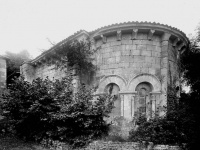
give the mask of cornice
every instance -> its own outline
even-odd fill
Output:
[[[174,27],[164,24],[162,24],[154,22],[136,22],[132,21],[134,22],[129,22],[119,23],[118,25],[118,23],[102,27],[90,32],[89,33],[91,37],[96,37],[94,36],[102,35],[106,33],[113,32],[120,30],[125,30],[142,29],[159,30],[164,32],[168,32],[168,33],[176,35],[176,36],[182,38],[185,43],[189,43],[189,42],[188,38],[187,38],[185,33],[178,29]]]
[[[29,61],[29,63],[33,63],[32,64],[40,60],[46,55],[51,52],[54,51],[61,46],[69,41],[74,39],[76,38],[82,34],[84,34],[91,38],[92,38],[98,35],[104,37],[103,34],[107,32],[115,32],[116,30],[116,33],[120,31],[126,29],[124,30],[131,29],[129,30],[145,29],[156,30],[160,30],[166,32],[175,34],[177,37],[183,39],[183,40],[185,43],[189,43],[189,41],[184,32],[174,27],[164,24],[162,24],[154,22],[143,22],[134,21],[130,22],[118,23],[102,27],[90,32],[84,31],[86,30],[81,30],[68,37],[55,45],[48,50],[44,52],[33,60]],[[135,35],[134,33],[133,37],[133,39]],[[119,38],[120,40],[120,36],[119,34]]]

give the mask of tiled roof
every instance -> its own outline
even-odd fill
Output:
[[[186,36],[185,33],[177,28],[170,26],[166,24],[163,24],[154,22],[150,22],[144,21],[145,22],[141,21],[142,22],[134,21],[128,21],[130,22],[117,23],[105,26],[104,26],[93,31],[89,32],[89,34],[92,34],[100,30],[105,29],[109,27],[115,27],[116,26],[117,27],[118,26],[131,24],[129,25],[134,24],[135,24],[139,26],[140,25],[144,24],[155,25],[159,25],[163,26],[176,30],[180,32]]]

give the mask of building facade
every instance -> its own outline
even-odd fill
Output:
[[[188,40],[185,34],[181,31],[170,26],[157,23],[141,22],[129,22],[127,23],[116,24],[103,27],[91,32],[88,32],[83,30],[78,32],[59,43],[33,60],[23,64],[21,67],[21,74],[23,74],[26,80],[30,82],[38,77],[45,78],[47,75],[50,79],[55,78],[60,78],[65,75],[62,71],[53,69],[53,66],[47,66],[45,63],[45,58],[48,53],[56,53],[56,49],[70,40],[76,39],[81,40],[87,39],[89,38],[92,44],[92,47],[95,51],[95,62],[94,62],[98,69],[96,73],[96,82],[98,82],[98,88],[96,94],[100,94],[109,93],[116,96],[114,103],[115,107],[111,113],[111,117],[122,116],[128,120],[132,120],[132,118],[142,114],[149,118],[154,117],[156,111],[160,115],[164,114],[163,106],[167,106],[167,96],[168,86],[173,84],[174,85],[179,86],[179,57],[186,47],[188,43]]]

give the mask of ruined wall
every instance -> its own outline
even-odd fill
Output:
[[[0,95],[1,97],[2,92],[6,87],[6,80],[7,76],[6,63],[6,59],[5,58],[0,56]]]

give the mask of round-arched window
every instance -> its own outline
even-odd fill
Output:
[[[121,114],[121,100],[119,94],[120,89],[118,85],[114,83],[111,83],[107,85],[105,89],[105,93],[110,94],[112,96],[114,96],[113,102],[114,104],[114,108],[113,108],[111,113],[110,116],[111,117],[120,116]]]

